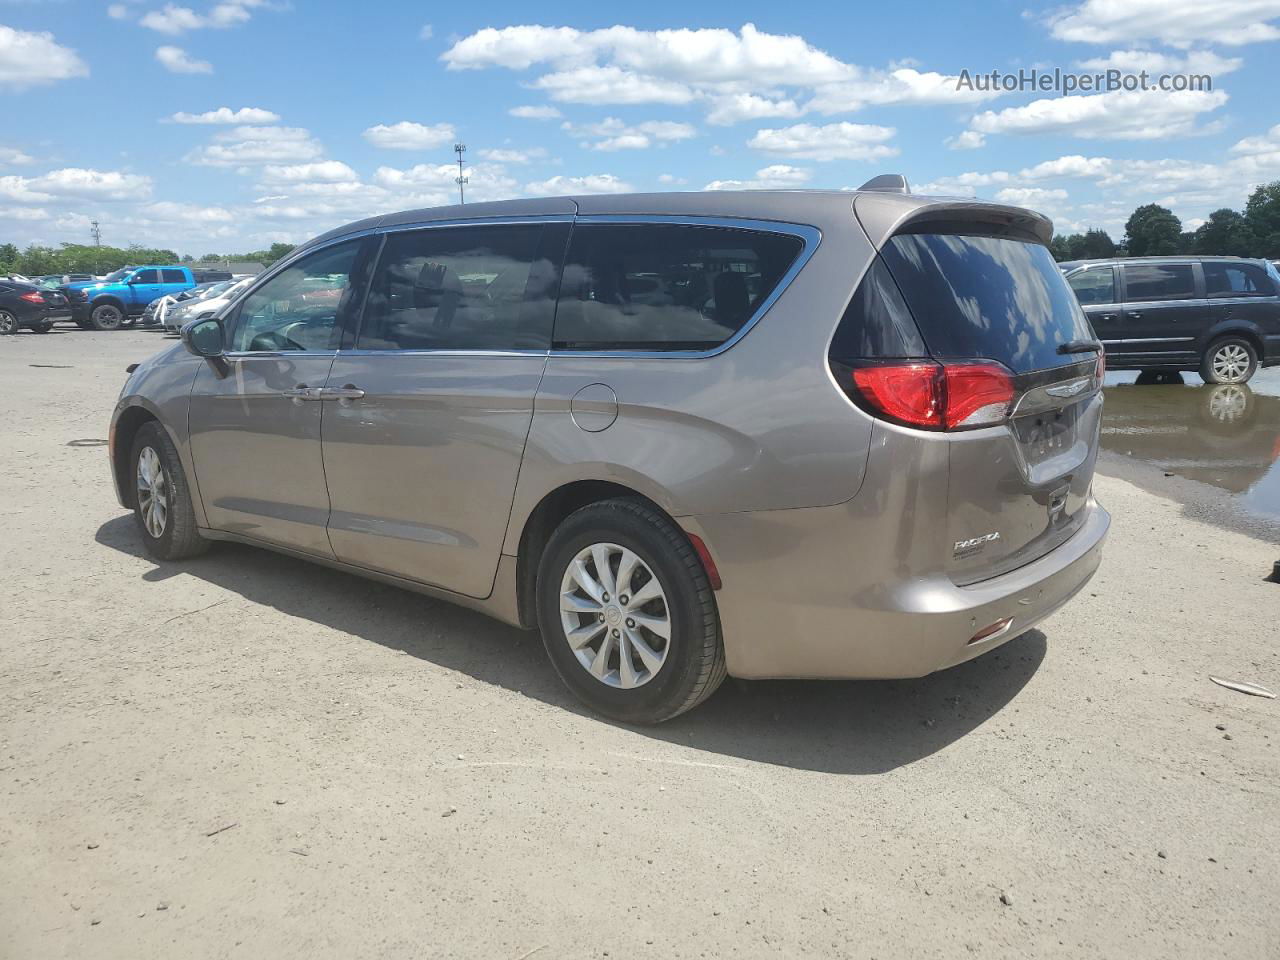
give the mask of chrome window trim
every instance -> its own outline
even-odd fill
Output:
[[[758,220],[729,217],[643,214],[631,215],[602,214],[576,217],[574,225],[618,225],[641,224],[699,226],[744,230],[794,236],[803,242],[802,250],[768,296],[735,333],[716,347],[706,350],[557,350],[554,345],[554,330],[550,357],[615,358],[703,359],[716,356],[728,350],[749,333],[787,289],[811,259],[821,242],[822,232],[814,226],[783,221]]]
[[[472,226],[500,226],[551,223],[575,223],[575,216],[568,214],[552,214],[506,217],[479,218],[469,219],[464,218],[434,221],[421,221],[375,228],[373,232],[384,234],[440,228],[448,228]]]
[[[1197,339],[1193,336],[1185,337],[1167,337],[1145,338],[1121,339],[1106,339],[1099,341],[1105,344],[1151,343],[1182,342],[1189,342]]]

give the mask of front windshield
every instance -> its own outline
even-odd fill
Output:
[[[117,282],[123,279],[132,273],[132,268],[121,268],[106,275],[103,279],[107,282]]]
[[[228,289],[233,285],[234,281],[220,281],[208,285],[197,290],[193,299],[201,300],[216,297]]]

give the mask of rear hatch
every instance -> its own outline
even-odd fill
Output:
[[[833,372],[842,383],[853,382],[852,397],[879,418],[921,430],[921,442],[947,442],[949,469],[945,539],[939,546],[941,563],[956,583],[966,584],[996,576],[1035,560],[1067,540],[1083,523],[1096,460],[1100,428],[1102,355],[1082,310],[1037,232],[991,216],[990,206],[981,220],[956,216],[908,221],[881,243],[880,254],[863,281],[830,349]]]

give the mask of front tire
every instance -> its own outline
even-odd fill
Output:
[[[188,483],[175,446],[166,431],[155,421],[142,425],[135,438],[130,459],[130,480],[133,484],[135,520],[147,551],[154,558],[167,561],[181,560],[204,553],[210,544],[199,535]]]
[[[1258,364],[1258,355],[1254,345],[1249,340],[1236,336],[1227,336],[1214,341],[1205,352],[1200,369],[1201,378],[1208,384],[1242,384],[1248,382],[1256,371]]]
[[[93,329],[101,331],[113,331],[119,329],[124,322],[125,318],[123,310],[115,304],[105,303],[94,307],[90,314],[90,324]]]
[[[54,323],[51,321],[45,321],[31,326],[33,332],[41,334],[47,334],[53,329]]]
[[[650,724],[665,721],[697,706],[714,692],[727,673],[716,603],[704,567],[684,532],[660,512],[636,500],[614,499],[586,506],[567,517],[553,534],[540,560],[537,584],[537,613],[543,641],[553,665],[565,684],[587,707],[619,721]]]

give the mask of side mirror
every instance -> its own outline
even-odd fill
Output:
[[[207,318],[189,322],[182,327],[180,332],[181,340],[188,351],[194,355],[206,359],[222,358],[225,351],[223,327],[221,321],[215,318]]]

